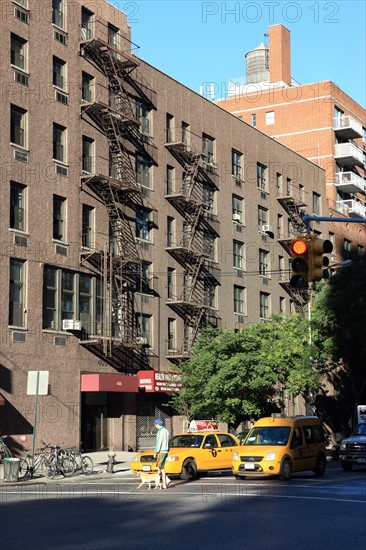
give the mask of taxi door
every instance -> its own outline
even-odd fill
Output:
[[[199,468],[205,470],[216,469],[221,469],[221,451],[220,446],[215,434],[208,434],[205,438],[202,445],[200,453],[201,457],[200,464]]]
[[[304,436],[304,463],[305,469],[313,469],[315,466],[317,456],[315,436],[313,428],[311,425],[303,426],[302,428]]]
[[[217,434],[217,438],[219,439],[220,445],[221,456],[220,457],[221,467],[224,469],[230,469],[232,465],[232,459],[234,451],[238,450],[238,445],[234,439],[230,434]]]
[[[303,435],[302,431],[300,427],[295,427],[291,440],[290,448],[291,450],[291,455],[293,466],[294,471],[300,471],[306,469],[306,462],[307,458]]]

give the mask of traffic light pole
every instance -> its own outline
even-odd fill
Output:
[[[312,231],[309,222],[314,221],[340,222],[341,223],[366,223],[366,218],[346,218],[318,216],[304,215],[301,220],[305,223],[307,229],[307,233],[310,233]]]

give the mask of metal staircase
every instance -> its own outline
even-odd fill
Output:
[[[179,241],[166,249],[178,263],[182,266],[184,271],[182,294],[170,298],[167,303],[172,310],[184,320],[184,334],[190,334],[189,339],[185,339],[183,344],[184,350],[178,350],[177,357],[189,356],[199,329],[208,326],[219,326],[220,319],[207,298],[205,289],[208,284],[215,286],[220,285],[220,275],[219,270],[211,258],[210,242],[213,238],[218,236],[218,222],[215,216],[210,216],[209,207],[205,202],[203,186],[217,187],[213,180],[203,167],[203,155],[193,150],[182,142],[176,143],[167,143],[166,147],[183,168],[183,177],[181,186],[178,192],[169,194],[166,198],[183,218],[183,232]],[[169,360],[175,360],[170,355]]]
[[[82,189],[87,187],[103,203],[108,213],[109,221],[109,238],[103,249],[81,250],[81,262],[100,274],[103,281],[104,297],[103,321],[98,335],[83,332],[80,343],[103,361],[121,371],[130,372],[149,367],[145,351],[138,342],[141,338],[137,322],[136,303],[136,294],[139,290],[137,281],[141,270],[141,257],[130,220],[135,218],[134,210],[144,205],[140,186],[137,182],[135,170],[127,147],[128,143],[138,150],[144,150],[138,122],[135,116],[134,104],[135,100],[128,92],[128,86],[136,91],[141,90],[141,83],[133,84],[133,73],[139,64],[130,54],[117,49],[101,38],[96,37],[80,42],[80,54],[97,68],[108,80],[110,94],[105,93],[105,100],[99,97],[92,101],[81,103],[81,117],[91,120],[106,137],[112,162],[113,176],[97,163],[92,173],[83,173],[81,180]]]

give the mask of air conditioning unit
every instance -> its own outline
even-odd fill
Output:
[[[266,233],[273,233],[273,229],[271,225],[265,224],[263,225],[262,226],[262,231]]]
[[[137,337],[136,339],[136,343],[139,345],[146,346],[148,345],[148,341],[146,337]]]
[[[233,221],[238,222],[242,221],[241,220],[241,216],[240,213],[233,213],[232,217]]]
[[[68,331],[80,331],[81,329],[81,322],[80,320],[64,319],[63,322],[63,330]]]

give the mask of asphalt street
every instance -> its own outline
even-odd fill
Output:
[[[331,463],[324,478],[320,479],[306,473],[295,476],[288,482],[269,479],[248,479],[239,482],[229,475],[211,475],[193,482],[173,481],[167,490],[149,490],[145,487],[137,489],[139,481],[129,470],[104,480],[84,476],[60,483],[36,483],[1,487],[1,527],[3,547],[9,549],[29,548],[33,549],[97,550],[114,549],[191,550],[207,548],[211,549],[232,547],[238,548],[286,550],[295,548],[299,550],[338,549],[366,550],[366,468],[344,473],[337,463]]]

